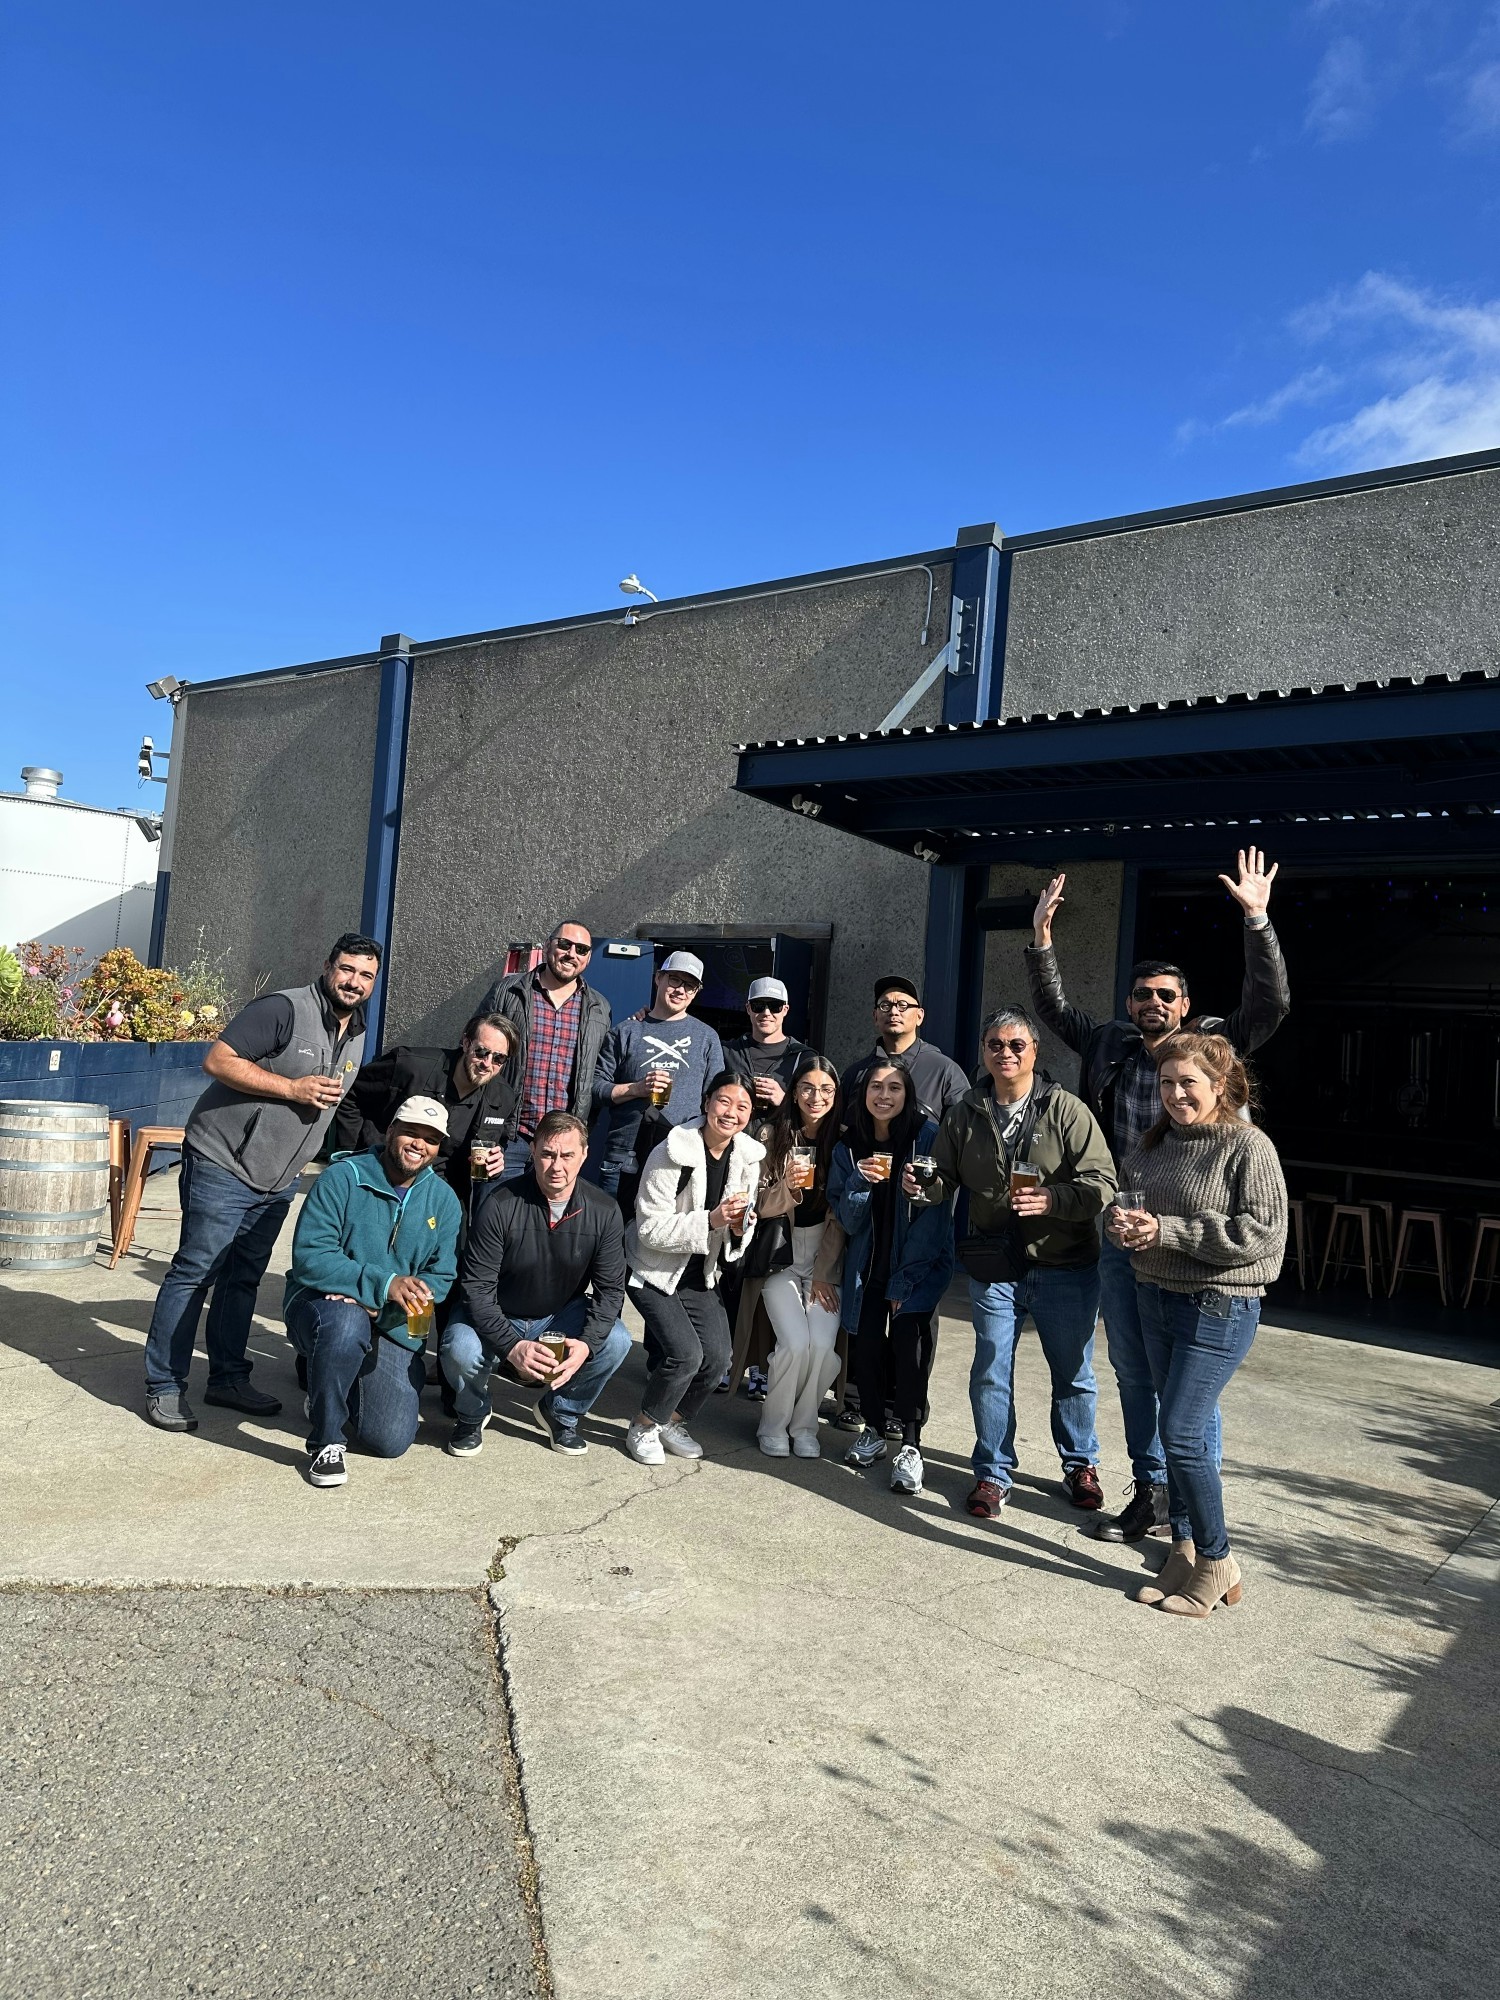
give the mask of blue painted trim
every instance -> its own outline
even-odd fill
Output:
[[[986,720],[997,712],[995,678],[996,639],[999,626],[999,589],[1002,551],[994,544],[960,549],[953,561],[953,595],[955,607],[962,606],[963,628],[957,657],[944,680],[943,721],[949,725]]]
[[[149,938],[147,964],[152,967],[160,967],[163,961],[164,945],[171,877],[171,870],[158,869],[155,884],[153,914]]]
[[[360,928],[382,945],[382,969],[366,1008],[366,1056],[371,1057],[381,1049],[385,1011],[411,701],[411,664],[409,655],[397,652],[382,659],[376,746],[372,783]]]
[[[987,888],[988,868],[958,864],[938,864],[931,871],[926,932],[923,997],[925,1019],[921,1030],[922,1038],[937,1045],[968,1070],[973,1067],[981,996],[984,937],[975,917],[976,904]]]

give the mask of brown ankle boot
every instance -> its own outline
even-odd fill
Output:
[[[1221,1603],[1231,1607],[1236,1606],[1242,1599],[1241,1573],[1231,1552],[1218,1561],[1199,1558],[1195,1561],[1190,1581],[1178,1593],[1165,1596],[1159,1607],[1162,1611],[1175,1615],[1204,1618]]]
[[[1135,1593],[1135,1601],[1150,1605],[1158,1605],[1168,1596],[1186,1588],[1191,1581],[1195,1562],[1195,1547],[1191,1538],[1180,1541],[1174,1541],[1167,1559],[1161,1570]]]

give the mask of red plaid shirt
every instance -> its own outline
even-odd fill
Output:
[[[569,1108],[571,1080],[581,1009],[581,989],[577,987],[562,1008],[556,1007],[537,983],[533,985],[529,1006],[529,1033],[520,1119],[521,1135],[530,1139],[542,1117],[551,1110]]]

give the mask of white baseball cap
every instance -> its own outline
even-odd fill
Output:
[[[446,1108],[433,1098],[425,1096],[412,1096],[403,1102],[392,1118],[391,1123],[432,1129],[443,1138],[449,1137],[448,1114]]]
[[[673,951],[663,962],[660,968],[661,973],[675,972],[686,974],[700,985],[704,982],[705,970],[702,960],[688,951]]]
[[[784,983],[773,977],[761,977],[752,982],[747,995],[747,1002],[752,1003],[758,1000],[771,999],[783,1004],[789,1004],[789,993]]]

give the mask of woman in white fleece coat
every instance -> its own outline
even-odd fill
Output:
[[[709,1082],[700,1120],[674,1127],[645,1163],[626,1240],[630,1294],[646,1322],[649,1372],[640,1414],[627,1430],[626,1449],[639,1463],[662,1464],[666,1455],[701,1458],[703,1449],[686,1427],[729,1364],[733,1339],[716,1284],[723,1265],[739,1260],[754,1229],[753,1206],[765,1147],[745,1133],[753,1108],[748,1086],[737,1074],[724,1070]]]

